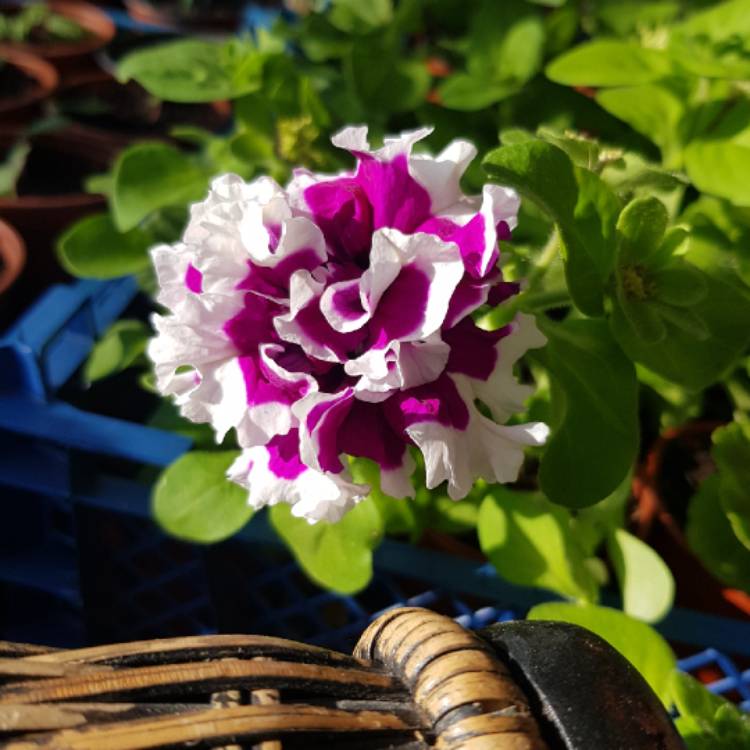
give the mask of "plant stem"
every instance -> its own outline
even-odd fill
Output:
[[[556,226],[552,231],[528,278],[528,287],[531,291],[535,285],[539,283],[546,273],[549,267],[556,257],[559,249],[559,238]]]

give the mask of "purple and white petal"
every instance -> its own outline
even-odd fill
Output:
[[[455,376],[458,393],[466,408],[468,419],[464,427],[447,424],[442,420],[429,418],[422,421],[414,421],[406,428],[406,432],[423,454],[425,462],[426,485],[430,490],[447,481],[449,496],[454,500],[462,499],[468,494],[477,478],[482,478],[489,482],[509,483],[516,480],[524,458],[523,447],[543,445],[549,433],[547,426],[541,423],[532,423],[508,426],[498,424],[483,416],[473,404],[471,388],[465,383],[462,376]]]
[[[266,445],[245,449],[228,470],[228,479],[248,489],[248,503],[256,509],[284,502],[291,506],[293,515],[305,519],[312,524],[320,521],[336,522],[351,508],[367,495],[370,487],[353,483],[345,473],[333,474],[317,471],[304,464],[300,459],[297,447],[297,431],[292,431],[284,435],[275,437]]]
[[[534,390],[533,386],[519,383],[514,374],[514,366],[523,355],[530,349],[543,347],[547,340],[537,327],[534,317],[520,313],[511,325],[511,333],[500,339],[496,345],[497,353],[497,364],[488,377],[483,379],[469,379],[474,395],[489,408],[494,419],[499,422],[505,422],[510,416],[524,409],[524,403],[532,394]]]
[[[358,358],[347,362],[344,367],[347,374],[359,378],[354,388],[356,397],[363,401],[380,402],[389,397],[391,391],[410,389],[436,380],[446,367],[450,352],[449,346],[441,340],[439,334],[436,333],[424,340],[409,342],[393,341],[385,349],[370,349]]]

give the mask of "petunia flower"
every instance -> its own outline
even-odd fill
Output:
[[[530,316],[521,315],[501,330],[486,332],[475,324],[470,314],[486,303],[498,304],[518,291],[518,285],[504,281],[498,268],[499,246],[515,228],[519,199],[512,189],[487,184],[480,196],[464,196],[458,182],[477,151],[467,142],[455,141],[435,157],[412,153],[413,145],[432,131],[426,128],[386,139],[381,149],[370,149],[365,127],[348,127],[335,136],[332,143],[353,153],[357,163],[355,171],[323,176],[299,169],[284,189],[266,176],[248,184],[234,174],[216,178],[205,201],[194,206],[182,242],[151,251],[160,287],[158,300],[171,314],[153,318],[157,334],[149,346],[159,390],[174,399],[185,418],[212,424],[218,441],[234,428],[242,453],[229,470],[229,479],[249,489],[249,503],[257,508],[285,501],[294,514],[310,521],[336,521],[370,490],[352,481],[345,457],[365,457],[380,465],[382,490],[397,498],[413,496],[414,449],[423,453],[428,489],[445,482],[451,498],[463,499],[479,477],[491,482],[513,482],[521,468],[524,446],[543,444],[548,432],[542,423],[505,425],[531,391],[516,381],[512,369],[526,350],[546,343]]]

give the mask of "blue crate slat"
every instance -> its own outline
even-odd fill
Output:
[[[42,403],[15,396],[8,397],[0,396],[0,429],[27,437],[43,439],[81,451],[118,457],[154,466],[167,466],[191,447],[191,439],[177,434],[118,419],[85,412],[61,401]]]
[[[0,393],[22,395],[39,400],[45,400],[70,378],[90,353],[93,344],[134,298],[138,287],[130,276],[108,282],[81,281],[74,284],[52,286],[0,339]]]

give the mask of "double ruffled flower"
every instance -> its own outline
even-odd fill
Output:
[[[516,223],[519,199],[511,189],[487,184],[480,198],[463,196],[458,180],[477,152],[471,144],[456,140],[436,157],[412,153],[412,145],[430,133],[429,128],[406,133],[371,151],[366,127],[343,129],[332,141],[357,157],[356,171],[328,177],[298,169],[286,189],[264,176],[248,184],[233,174],[215,179],[206,200],[194,206],[182,242],[152,250],[160,287],[158,301],[173,313],[153,318],[158,334],[149,347],[160,391],[173,397],[185,418],[212,424],[219,441],[233,427],[243,452],[229,470],[229,478],[249,489],[249,501],[254,507],[289,502],[294,514],[312,521],[336,521],[370,490],[352,481],[344,456],[365,457],[380,465],[382,490],[395,497],[413,496],[411,445],[422,451],[429,489],[445,481],[451,498],[463,499],[479,476],[490,482],[513,482],[523,461],[523,446],[542,444],[548,432],[544,424],[503,425],[530,393],[513,378],[513,366],[526,349],[545,343],[530,317],[521,315],[510,325],[491,333],[477,328],[470,314],[484,303],[497,304],[519,290],[503,280],[497,266],[499,240],[507,240]]]

